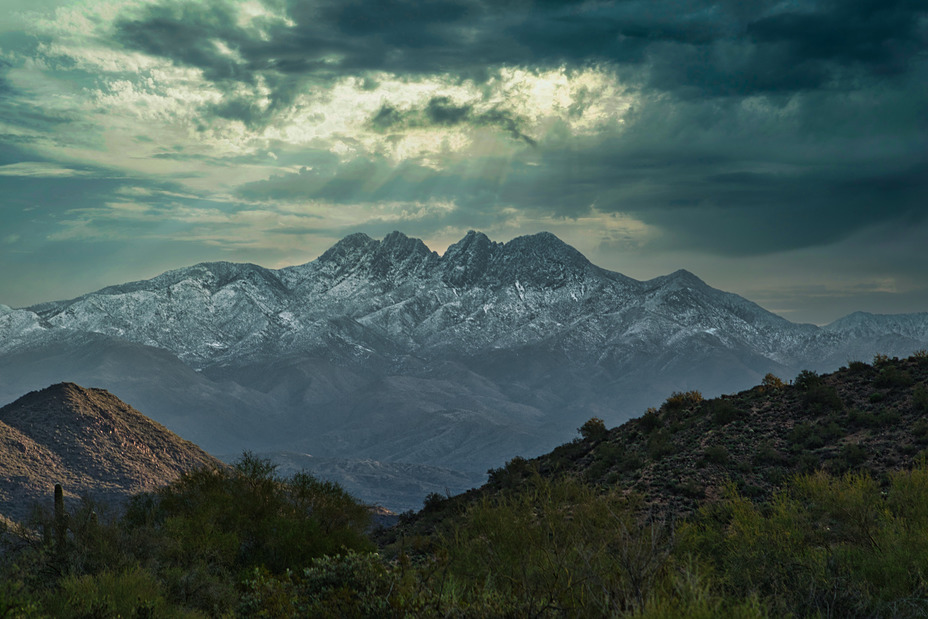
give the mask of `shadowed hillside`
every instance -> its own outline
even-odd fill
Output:
[[[202,467],[221,467],[221,463],[192,443],[182,439],[159,424],[149,419],[105,390],[84,388],[72,383],[61,383],[29,394],[0,409],[0,514],[16,519],[24,518],[34,501],[49,502],[56,482],[62,484],[66,497],[74,498],[88,493],[98,498],[115,499],[160,487],[177,478],[181,473]]]
[[[491,470],[487,485],[451,498],[431,494],[425,511],[406,519],[413,531],[432,531],[435,523],[483,497],[515,492],[539,475],[546,479],[577,478],[587,484],[642,497],[642,510],[662,518],[676,518],[693,513],[700,505],[719,499],[729,486],[755,501],[766,500],[794,475],[822,470],[837,476],[850,472],[866,473],[885,483],[890,472],[910,467],[928,449],[928,354],[921,352],[905,360],[878,355],[872,364],[855,361],[828,375],[804,370],[791,382],[769,374],[759,386],[731,395],[705,400],[698,391],[677,392],[657,408],[648,409],[642,416],[610,430],[594,417],[579,429],[581,436],[535,459],[513,458],[504,466]]]

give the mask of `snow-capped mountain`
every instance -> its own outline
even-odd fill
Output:
[[[396,232],[379,241],[362,234],[349,235],[312,262],[275,271],[250,264],[206,263],[168,272],[152,279],[114,286],[74,299],[15,310],[0,305],[0,404],[48,383],[67,380],[107,388],[157,420],[213,451],[285,449],[307,451],[321,457],[365,457],[482,472],[516,455],[539,452],[570,437],[574,428],[595,414],[613,425],[658,403],[674,390],[697,389],[708,395],[754,385],[769,371],[788,379],[804,368],[830,370],[851,359],[868,359],[876,353],[904,355],[928,345],[928,314],[889,316],[854,314],[823,328],[792,323],[739,296],[712,288],[685,270],[644,282],[598,267],[552,234],[542,233],[499,244],[474,231],[439,255],[417,240]]]
[[[777,363],[791,363],[791,351],[815,329],[805,325],[795,325],[738,296],[715,290],[684,270],[643,283],[592,265],[578,252],[549,233],[517,238],[507,244],[493,243],[483,234],[472,232],[440,256],[419,241],[395,232],[378,242],[360,233],[347,237],[311,263],[275,271],[249,264],[207,263],[169,272],[150,280],[110,287],[71,301],[48,303],[30,309],[46,327],[100,333],[168,350],[198,370],[215,365],[239,365],[266,358],[307,353],[333,359],[365,358],[372,355],[471,356],[538,345],[579,360],[620,359],[633,349],[660,352],[684,339],[703,338],[729,349],[746,348]],[[19,322],[35,324],[35,317],[21,316]]]

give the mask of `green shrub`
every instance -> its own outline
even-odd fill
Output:
[[[372,548],[365,532],[371,520],[367,507],[357,502],[335,483],[318,480],[308,474],[300,473],[285,481],[278,478],[270,462],[245,454],[231,470],[202,470],[187,474],[155,494],[153,503],[142,513],[130,505],[127,517],[131,522],[149,518],[151,525],[166,534],[165,551],[180,565],[204,559],[225,569],[236,570],[262,564],[276,574],[315,557],[338,552],[343,548],[365,551]]]
[[[447,498],[445,495],[436,492],[432,492],[427,494],[423,501],[423,512],[434,512],[439,511]]]
[[[865,362],[857,360],[853,360],[848,362],[848,369],[853,373],[858,374],[863,373],[870,370],[871,366]]]
[[[818,449],[846,435],[846,431],[834,420],[827,418],[822,422],[818,423],[802,422],[795,425],[787,436],[792,450],[807,449]]]
[[[626,451],[623,455],[618,464],[618,469],[622,472],[635,472],[643,466],[643,461],[641,455],[635,451]]]
[[[643,526],[634,516],[635,505],[619,492],[602,494],[573,479],[553,481],[536,478],[520,494],[481,500],[469,508],[463,519],[442,538],[443,556],[448,557],[440,580],[445,583],[442,616],[609,616],[642,607],[663,575],[671,543],[663,526]]]
[[[313,617],[335,619],[345,617],[386,617],[401,615],[404,602],[399,596],[397,576],[389,571],[376,553],[349,553],[312,559],[310,565],[297,573],[289,572],[277,577],[257,567],[250,577],[242,581],[238,610],[239,616],[256,617]]]
[[[790,458],[779,451],[769,444],[761,444],[754,453],[753,460],[756,465],[780,466],[788,466],[790,462]]]
[[[722,465],[728,464],[730,457],[728,449],[721,445],[713,445],[708,447],[703,452],[702,457],[707,463]]]
[[[536,469],[534,465],[526,459],[520,456],[516,456],[507,462],[504,467],[491,469],[487,471],[490,482],[497,485],[502,488],[511,488],[515,487],[526,477],[534,473]],[[442,501],[447,497],[440,495],[438,496]],[[433,507],[439,505],[436,502]]]
[[[911,425],[911,433],[919,443],[924,443],[928,442],[928,420],[924,419],[920,419]]]
[[[705,487],[695,480],[693,478],[685,481],[672,483],[670,489],[674,494],[693,499],[703,499],[705,496]]]
[[[801,474],[811,474],[820,469],[821,460],[818,456],[812,453],[802,453],[797,458],[795,467],[797,472]]]
[[[782,389],[786,386],[783,380],[771,373],[767,373],[762,380],[761,385],[765,391],[777,391]]]
[[[884,354],[878,353],[874,355],[873,362],[873,366],[878,369],[887,365],[892,361],[898,361],[898,358],[891,358]]]
[[[714,424],[718,426],[723,426],[737,419],[744,417],[745,413],[736,407],[734,403],[730,400],[718,398],[709,402],[709,410]]]
[[[52,616],[67,618],[102,617],[175,617],[192,616],[188,612],[171,609],[165,598],[161,582],[151,573],[137,566],[121,572],[106,570],[93,575],[69,576],[62,580],[60,589],[49,595],[45,607]]]
[[[844,405],[834,386],[821,383],[810,386],[806,389],[803,395],[803,402],[814,411],[821,413],[833,412],[843,410]]]
[[[646,412],[638,421],[642,433],[646,435],[659,428],[663,425],[663,423],[657,410],[653,408],[648,408]]]
[[[894,388],[907,387],[913,384],[914,380],[909,372],[898,368],[894,365],[886,365],[880,369],[879,373],[874,381],[875,386],[883,388]]]
[[[22,581],[9,578],[0,578],[0,617],[9,618],[26,619],[41,616],[39,612],[39,602],[31,595]]]
[[[676,446],[671,439],[669,433],[663,430],[659,430],[652,433],[649,437],[647,443],[647,452],[650,457],[655,460],[659,460],[668,455],[675,453]]]
[[[857,409],[848,410],[848,422],[855,427],[872,428],[891,427],[901,422],[901,416],[897,411],[890,409],[884,409],[871,413]]]
[[[661,407],[661,409],[670,413],[677,413],[697,405],[704,400],[701,393],[697,389],[684,392],[673,392],[667,399]]]
[[[621,444],[607,441],[599,443],[592,451],[594,460],[606,462],[611,465],[619,462],[627,452],[627,448]]]
[[[928,389],[924,383],[917,385],[913,391],[913,405],[916,411],[924,413],[928,411]]]
[[[834,474],[841,474],[856,469],[867,460],[867,450],[861,445],[848,443],[843,446],[836,456],[827,462],[827,469]]]
[[[578,431],[584,440],[599,441],[605,439],[608,435],[608,431],[603,420],[598,417],[592,417],[581,426]]]
[[[743,479],[739,479],[737,483],[737,487],[739,494],[751,499],[755,499],[763,497],[767,492],[762,487],[745,482]]]
[[[728,600],[743,600],[752,597],[767,616],[897,617],[922,617],[928,609],[928,538],[920,534],[928,524],[928,472],[923,465],[912,471],[892,474],[890,490],[884,495],[879,484],[867,476],[855,474],[837,478],[821,473],[799,477],[765,506],[757,506],[733,490],[722,504],[702,508],[696,520],[679,526],[677,556],[688,556],[699,564],[688,569],[714,575],[706,592],[724,591]]]
[[[794,380],[793,383],[796,388],[801,391],[806,391],[810,388],[821,384],[821,378],[815,371],[805,369],[801,371]]]

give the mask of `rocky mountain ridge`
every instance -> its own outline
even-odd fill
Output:
[[[14,338],[56,329],[101,333],[168,350],[196,369],[219,365],[240,365],[271,356],[316,354],[345,361],[358,357],[416,355],[474,355],[538,345],[575,354],[583,347],[600,356],[631,346],[656,349],[683,339],[714,338],[722,348],[747,348],[774,362],[792,366],[826,361],[841,351],[843,338],[896,336],[920,340],[928,339],[928,315],[869,316],[864,330],[855,314],[822,328],[792,323],[736,295],[713,289],[686,270],[642,282],[594,266],[581,254],[549,233],[517,238],[507,243],[494,243],[481,233],[471,232],[440,256],[419,241],[394,232],[380,242],[360,233],[346,237],[313,262],[276,271],[249,264],[205,263],[165,273],[153,279],[114,286],[68,301],[46,303],[22,310],[3,310],[1,330]]]
[[[363,355],[365,348],[380,354],[478,354],[487,350],[511,349],[556,339],[569,348],[579,337],[594,338],[592,344],[609,345],[600,332],[606,327],[634,340],[640,334],[681,337],[700,332],[755,346],[766,344],[765,354],[789,358],[787,346],[811,331],[807,326],[793,325],[742,298],[712,289],[686,270],[642,283],[594,266],[578,252],[549,233],[519,238],[504,244],[491,242],[485,235],[472,232],[439,257],[420,241],[395,232],[379,242],[359,233],[342,240],[312,263],[273,271],[252,264],[206,263],[166,273],[151,280],[110,287],[70,301],[41,304],[29,309],[35,316],[17,315],[17,326],[98,332],[169,350],[197,369],[219,364],[236,364],[266,356],[319,352]],[[338,352],[339,339],[351,347]]]
[[[205,263],[164,273],[152,279],[114,286],[74,299],[17,310],[0,308],[0,403],[31,389],[64,380],[104,386],[211,452],[237,455],[244,449],[308,453],[318,458],[354,459],[444,467],[472,476],[516,455],[535,455],[564,441],[581,422],[595,415],[615,425],[668,397],[669,392],[699,389],[708,396],[747,388],[769,372],[790,378],[804,368],[826,371],[875,354],[906,355],[928,345],[928,313],[899,316],[852,315],[825,327],[792,323],[741,297],[713,288],[685,270],[643,282],[594,266],[580,253],[548,232],[497,243],[473,231],[438,256],[420,241],[395,231],[380,241],[359,233],[346,237],[311,263],[274,270],[248,264]]]

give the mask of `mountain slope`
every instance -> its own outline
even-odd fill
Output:
[[[72,383],[62,383],[26,395],[0,410],[0,514],[13,518],[26,516],[32,501],[48,501],[55,483],[61,483],[67,496],[76,497],[87,493],[100,497],[113,498],[153,489],[169,482],[185,471],[204,466],[222,466],[218,460],[149,419],[108,392],[100,389],[85,389]]]
[[[576,474],[592,483],[621,486],[644,495],[653,507],[678,514],[689,512],[704,500],[718,498],[730,482],[746,497],[766,498],[792,475],[822,469],[839,476],[850,471],[863,471],[885,481],[887,472],[909,467],[920,457],[928,454],[928,356],[924,351],[905,359],[878,356],[872,365],[858,361],[827,375],[804,371],[789,385],[771,378],[749,390],[704,401],[696,391],[672,395],[658,408],[596,437],[593,433],[537,459],[537,468],[545,474]],[[506,478],[503,469],[490,477]]]
[[[478,359],[494,352],[531,349],[586,364],[607,366],[630,356],[658,353],[681,342],[702,342],[697,348],[735,351],[741,359],[753,354],[757,362],[784,366],[815,365],[842,353],[848,339],[897,337],[899,346],[928,340],[928,315],[886,318],[869,315],[866,328],[853,315],[824,328],[792,323],[736,295],[713,289],[685,270],[642,282],[594,266],[581,254],[549,233],[518,238],[498,244],[473,231],[440,256],[418,241],[395,231],[379,242],[360,233],[346,237],[313,262],[276,271],[249,264],[205,263],[166,273],[153,279],[114,286],[68,301],[41,304],[26,311],[2,310],[0,330],[9,333],[11,346],[13,337],[29,339],[35,331],[62,329],[105,334],[165,349],[196,369],[242,365],[288,356],[319,357],[340,365],[394,364],[405,357]]]
[[[685,270],[644,283],[598,268],[551,234],[544,233],[499,244],[473,231],[439,257],[420,241],[395,232],[379,242],[359,233],[342,240],[314,262],[273,272],[254,265],[207,263],[166,273],[151,280],[110,287],[71,301],[44,304],[30,309],[49,327],[104,333],[169,350],[195,367],[236,364],[272,356],[315,354],[342,362],[378,355],[481,355],[488,351],[540,346],[554,352],[581,353],[581,346],[599,354],[632,343],[647,347],[708,332],[720,339],[720,345],[749,347],[774,360],[788,359],[788,346],[809,332],[808,326],[794,325],[737,296],[712,289]]]
[[[581,436],[531,460],[518,457],[491,471],[487,484],[451,498],[434,500],[417,515],[404,518],[399,528],[382,533],[381,542],[388,545],[402,537],[432,532],[440,521],[457,519],[466,506],[483,499],[513,494],[532,486],[534,476],[550,479],[572,477],[596,487],[640,495],[644,511],[654,520],[673,521],[723,497],[729,488],[754,501],[768,500],[795,475],[823,470],[838,477],[846,473],[866,473],[885,486],[890,472],[907,469],[928,456],[928,353],[923,351],[907,359],[877,357],[872,365],[858,361],[829,374],[803,373],[790,385],[771,377],[749,390],[705,400],[698,391],[672,394],[659,408],[650,408],[644,415],[610,429],[592,419],[580,428]]]
[[[598,267],[552,234],[542,233],[497,243],[473,231],[438,256],[419,241],[395,231],[380,241],[358,233],[345,238],[311,263],[273,270],[249,264],[205,263],[168,272],[149,280],[108,287],[76,299],[42,304],[22,311],[0,307],[0,398],[9,398],[43,384],[65,380],[96,384],[115,390],[176,431],[217,453],[239,454],[244,449],[306,453],[323,458],[356,459],[448,467],[467,474],[480,473],[517,454],[534,455],[555,447],[592,415],[617,425],[674,392],[699,388],[706,396],[748,388],[769,372],[789,378],[805,367],[826,372],[851,359],[871,358],[874,354],[907,355],[928,345],[928,315],[849,317],[824,328],[792,323],[741,297],[712,288],[685,270],[643,282]]]

